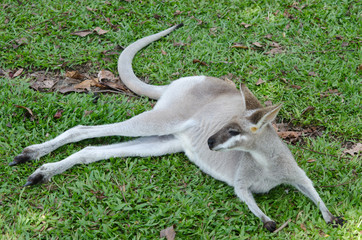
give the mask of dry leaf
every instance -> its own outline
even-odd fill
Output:
[[[19,69],[13,74],[12,78],[18,77],[23,71],[25,69],[21,68]]]
[[[303,87],[296,85],[291,85],[291,87],[299,90]]]
[[[54,85],[55,84],[54,80],[44,80],[40,81],[36,81],[31,84],[30,87],[34,89],[35,90],[40,91],[44,89],[51,89]]]
[[[193,63],[199,63],[201,65],[207,66],[209,65],[205,62],[197,59],[195,59],[194,58]]]
[[[307,230],[304,224],[302,223],[301,222],[300,226],[302,230],[306,231]]]
[[[273,48],[269,51],[264,54],[270,55],[283,53],[284,52],[282,48],[280,47],[276,48]]]
[[[357,143],[353,148],[344,150],[343,153],[346,154],[344,155],[349,154],[353,156],[357,153],[357,154],[362,151],[362,143]]]
[[[62,113],[65,111],[61,109],[59,109],[54,116],[55,119],[59,119],[62,115]]]
[[[162,49],[161,50],[161,54],[163,55],[167,55],[167,52]]]
[[[272,101],[268,100],[264,102],[264,104],[266,107],[271,106],[272,106]]]
[[[86,9],[89,11],[97,11],[97,9],[94,9],[87,6]]]
[[[59,89],[59,92],[63,94],[66,94],[72,92],[86,92],[86,90],[82,89],[75,89],[74,86],[65,86],[67,87],[63,87]]]
[[[28,43],[28,42],[27,38],[23,37],[19,39],[16,39],[15,42],[20,45],[24,45]]]
[[[105,30],[104,30],[99,27],[97,27],[93,30],[96,31],[98,35],[103,35],[109,31]]]
[[[161,238],[166,237],[167,240],[174,240],[176,235],[176,233],[174,229],[174,225],[172,225],[172,226],[165,229],[161,230],[160,235]]]
[[[311,106],[308,106],[306,109],[305,108],[301,114],[301,116],[309,112],[311,112],[315,110],[315,107]]]
[[[257,86],[262,84],[266,82],[264,81],[263,81],[260,77],[256,83]]]
[[[268,34],[263,37],[266,38],[270,40],[272,39],[272,34]]]
[[[291,131],[285,131],[283,132],[278,132],[279,137],[281,137],[283,139],[287,139],[298,138],[300,137],[302,133],[301,132]]]
[[[86,90],[90,91],[90,89],[92,86],[96,86],[97,82],[96,81],[92,79],[93,80],[85,80],[78,84],[74,85],[74,88],[77,89],[88,89]]]
[[[239,48],[244,49],[248,49],[250,48],[246,46],[239,43],[235,43],[232,47],[231,45],[231,48]]]
[[[17,105],[15,105],[15,107],[24,109],[28,112],[25,112],[32,117],[34,117],[34,115],[31,109],[28,108],[23,106]]]
[[[84,75],[81,74],[77,71],[70,71],[66,72],[66,77],[73,78],[73,79],[77,79],[81,80],[81,79],[85,78]]]
[[[178,10],[177,9],[173,15],[175,16],[179,15],[183,13],[183,11]]]
[[[248,28],[253,25],[249,24],[247,24],[243,22],[240,24],[244,26],[244,28]]]
[[[173,46],[181,46],[182,47],[188,45],[186,43],[180,42],[175,42],[174,41]]]
[[[252,43],[252,44],[260,48],[262,48],[263,47],[261,43],[257,42],[256,42]]]
[[[311,159],[307,160],[308,163],[312,163],[316,161],[315,159]]]
[[[362,64],[360,64],[357,68],[358,71],[362,71]]]
[[[112,81],[116,78],[115,77],[113,73],[107,70],[101,70],[98,74],[98,81],[101,82],[106,79]]]
[[[309,72],[308,75],[311,76],[317,76],[317,74],[316,73],[312,71],[313,72]]]
[[[93,33],[93,31],[91,30],[80,30],[82,31],[78,31],[71,33],[71,35],[75,35],[77,36],[84,37],[88,35]]]

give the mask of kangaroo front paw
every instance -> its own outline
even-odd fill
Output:
[[[336,228],[337,227],[345,225],[343,224],[346,223],[346,220],[343,219],[343,216],[338,216],[340,217],[334,217],[332,221],[327,224],[332,224],[332,227]]]
[[[273,232],[276,230],[276,223],[273,221],[269,221],[264,223],[264,229],[265,227],[268,231]]]

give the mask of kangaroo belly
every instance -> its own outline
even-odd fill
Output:
[[[176,137],[181,140],[183,147],[184,152],[190,160],[192,162],[198,166],[203,172],[211,176],[232,186],[234,182],[235,172],[237,168],[238,161],[236,160],[239,159],[233,155],[238,153],[236,152],[217,152],[209,150],[207,143],[207,139],[203,139],[200,141],[195,141],[186,134],[178,134]]]

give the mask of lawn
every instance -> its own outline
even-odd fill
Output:
[[[361,170],[360,153],[352,151],[361,140],[361,77],[362,73],[361,28],[361,1],[282,1],[278,3],[267,1],[162,1],[19,1],[3,0],[0,4],[0,157],[0,239],[158,239],[161,230],[174,225],[177,239],[324,239],[357,239],[362,237]],[[40,72],[47,78],[64,77],[70,70],[94,77],[103,69],[116,73],[118,55],[122,49],[139,38],[155,33],[181,22],[186,25],[170,35],[152,44],[137,55],[133,65],[137,75],[153,84],[167,84],[180,77],[194,75],[226,77],[238,84],[244,82],[264,104],[284,103],[277,122],[287,123],[289,132],[303,134],[291,140],[289,135],[286,139],[297,161],[314,183],[318,192],[332,213],[338,216],[343,215],[347,222],[343,227],[334,228],[325,223],[317,207],[307,198],[290,186],[279,186],[267,194],[254,196],[260,208],[280,226],[290,219],[289,224],[277,233],[270,233],[263,229],[262,223],[235,195],[232,188],[204,174],[182,154],[148,158],[115,158],[85,166],[79,165],[53,178],[51,182],[38,186],[22,188],[28,176],[44,163],[58,161],[87,146],[108,144],[128,140],[123,137],[92,139],[64,146],[36,161],[13,167],[7,166],[26,146],[43,142],[76,125],[94,125],[122,121],[151,108],[155,102],[145,97],[134,97],[123,94],[98,94],[96,102],[94,92],[62,94],[56,91],[36,91],[30,87],[39,77]],[[315,134],[309,134],[311,128]]]

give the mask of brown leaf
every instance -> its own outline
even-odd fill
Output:
[[[40,91],[41,91],[45,89],[51,89],[54,85],[55,84],[54,80],[46,80],[42,79],[44,80],[38,80],[33,82],[33,83],[29,86],[35,90]]]
[[[17,105],[15,105],[15,107],[25,109],[27,114],[32,117],[34,117],[34,115],[31,109],[28,108],[23,106]]]
[[[175,16],[179,15],[183,13],[183,11],[178,10],[177,9],[173,15]]]
[[[315,107],[311,106],[308,106],[306,109],[305,108],[301,114],[301,116],[309,112],[311,112],[315,110]]]
[[[55,113],[54,117],[55,119],[59,119],[62,115],[62,112],[63,114],[64,110],[60,109]]]
[[[291,85],[291,87],[299,90],[303,87],[296,85]]]
[[[208,66],[209,65],[205,62],[197,59],[195,59],[194,58],[193,63],[199,63],[199,64],[204,66]]]
[[[311,159],[307,160],[308,163],[312,163],[316,161],[315,159]]]
[[[256,42],[252,43],[252,44],[260,48],[264,47],[263,46],[262,44],[258,42]]]
[[[239,48],[244,49],[248,49],[250,48],[246,46],[239,43],[235,43],[232,47],[231,45],[231,48]]]
[[[87,111],[86,109],[84,112],[84,116],[87,116],[94,112],[93,110]]]
[[[161,50],[161,54],[163,55],[167,55],[167,52],[162,49]]]
[[[116,78],[115,77],[113,73],[107,70],[101,70],[98,74],[98,81],[101,82],[104,80],[107,80],[105,79],[112,81]]]
[[[269,45],[276,48],[280,48],[280,46],[277,42],[273,42]]]
[[[167,240],[174,240],[176,235],[176,233],[174,229],[174,225],[172,225],[172,226],[165,229],[161,230],[160,235],[161,238],[166,237]]]
[[[19,45],[24,45],[28,44],[28,42],[27,38],[23,37],[19,39],[16,39],[15,42]]]
[[[88,35],[93,33],[93,31],[91,30],[80,30],[82,31],[78,31],[71,33],[71,35],[75,35],[77,36],[84,37]]]
[[[86,9],[89,11],[97,11],[97,9],[94,9],[87,6]]]
[[[357,153],[357,154],[362,151],[362,143],[357,143],[355,146],[350,149],[347,149],[342,152],[346,155],[347,154],[349,154],[353,156]]]
[[[260,78],[259,78],[257,82],[255,84],[258,86],[266,82],[264,81]]]
[[[272,34],[268,34],[263,37],[266,38],[270,40],[272,39]]]
[[[347,42],[342,42],[341,46],[344,47],[348,46],[350,44]]]
[[[97,27],[93,30],[96,31],[98,35],[103,35],[109,31],[105,30],[104,30],[99,27]]]
[[[22,68],[18,69],[13,75],[12,78],[19,77],[17,76],[21,75],[21,73],[22,73],[24,69]]]
[[[174,41],[173,46],[181,46],[182,47],[188,45],[186,43],[180,42],[175,42]]]
[[[90,89],[92,86],[96,86],[97,82],[93,79],[89,80],[85,80],[78,84],[74,85],[74,88],[77,89],[88,89],[86,90],[90,91]]]
[[[284,52],[282,48],[272,48],[272,49],[265,53],[265,54],[270,55],[283,53]]]
[[[65,86],[67,87],[63,87],[59,89],[59,92],[63,94],[66,94],[72,92],[86,92],[86,90],[82,89],[75,89],[74,86]]]
[[[301,135],[302,133],[301,132],[291,131],[286,131],[282,132],[278,132],[279,137],[281,137],[283,139],[298,139]]]
[[[74,79],[78,79],[80,80],[86,77],[77,71],[69,71],[67,72],[66,73],[66,77],[72,78]]]
[[[243,22],[240,24],[244,26],[244,28],[248,28],[253,25],[249,24],[247,24]]]
[[[361,64],[357,67],[357,71],[362,71],[362,64]]]
[[[316,73],[312,71],[313,72],[309,72],[308,75],[311,76],[317,76],[317,74]]]
[[[163,18],[163,16],[156,14],[154,14],[153,17],[158,20],[162,18]]]
[[[300,226],[302,230],[307,231],[307,230],[304,224],[302,223],[301,222]]]
[[[264,102],[264,104],[266,107],[271,106],[272,106],[272,101],[268,100]]]

